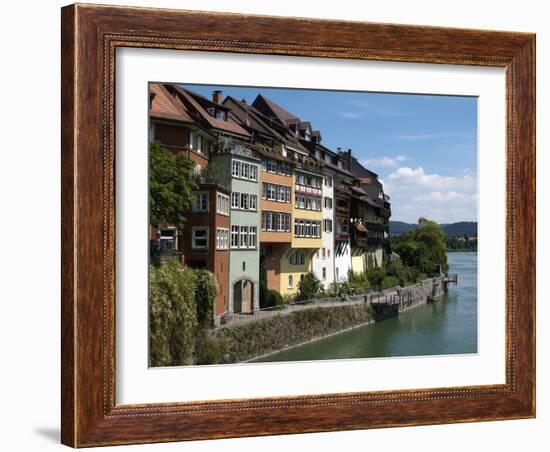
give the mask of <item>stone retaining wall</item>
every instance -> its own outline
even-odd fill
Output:
[[[204,354],[208,357],[203,363],[233,363],[242,362],[321,338],[378,320],[398,315],[401,312],[441,296],[446,290],[446,283],[443,276],[425,280],[412,286],[391,288],[381,292],[373,292],[344,301],[339,301],[343,305],[312,306],[311,308],[288,312],[283,310],[266,318],[262,318],[242,324],[229,325],[211,330],[206,339]]]
[[[397,315],[401,312],[427,302],[432,301],[444,294],[447,289],[447,284],[443,275],[425,280],[417,284],[403,288],[391,289],[382,295],[371,295],[369,301],[375,312],[376,320],[380,320]]]

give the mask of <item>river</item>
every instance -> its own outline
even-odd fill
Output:
[[[256,362],[271,362],[336,359],[454,354],[477,353],[477,252],[448,252],[449,272],[458,274],[458,286],[450,286],[448,292],[433,303],[422,305],[404,312],[398,316],[353,329],[349,331],[260,358]]]

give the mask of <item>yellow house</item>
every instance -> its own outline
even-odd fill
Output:
[[[323,227],[322,220],[322,186],[323,176],[311,172],[297,169],[293,175],[294,197],[292,207],[292,234],[291,247],[281,256],[281,294],[288,294],[293,295],[297,293],[299,280],[312,269],[312,257],[322,245],[322,231]]]

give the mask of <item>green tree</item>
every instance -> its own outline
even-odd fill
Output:
[[[194,162],[186,157],[179,155],[175,155],[162,147],[158,141],[150,144],[149,159],[150,163],[149,174],[149,191],[150,223],[153,225],[172,224],[179,228],[183,226],[185,219],[185,214],[189,209],[194,199],[192,192],[198,188],[195,181]]]
[[[321,283],[314,273],[309,272],[302,278],[298,285],[298,298],[301,300],[311,300],[315,298],[318,294],[321,287]]]
[[[397,252],[405,265],[411,267],[415,267],[422,273],[433,275],[437,270],[438,264],[445,273],[448,269],[446,252],[447,246],[447,238],[443,230],[434,222],[421,217],[419,220],[419,227],[398,237],[393,245],[393,249]]]

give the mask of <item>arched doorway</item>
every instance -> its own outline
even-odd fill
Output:
[[[253,308],[254,288],[254,283],[249,280],[238,280],[233,286],[233,308],[235,313],[248,313],[252,312]]]

